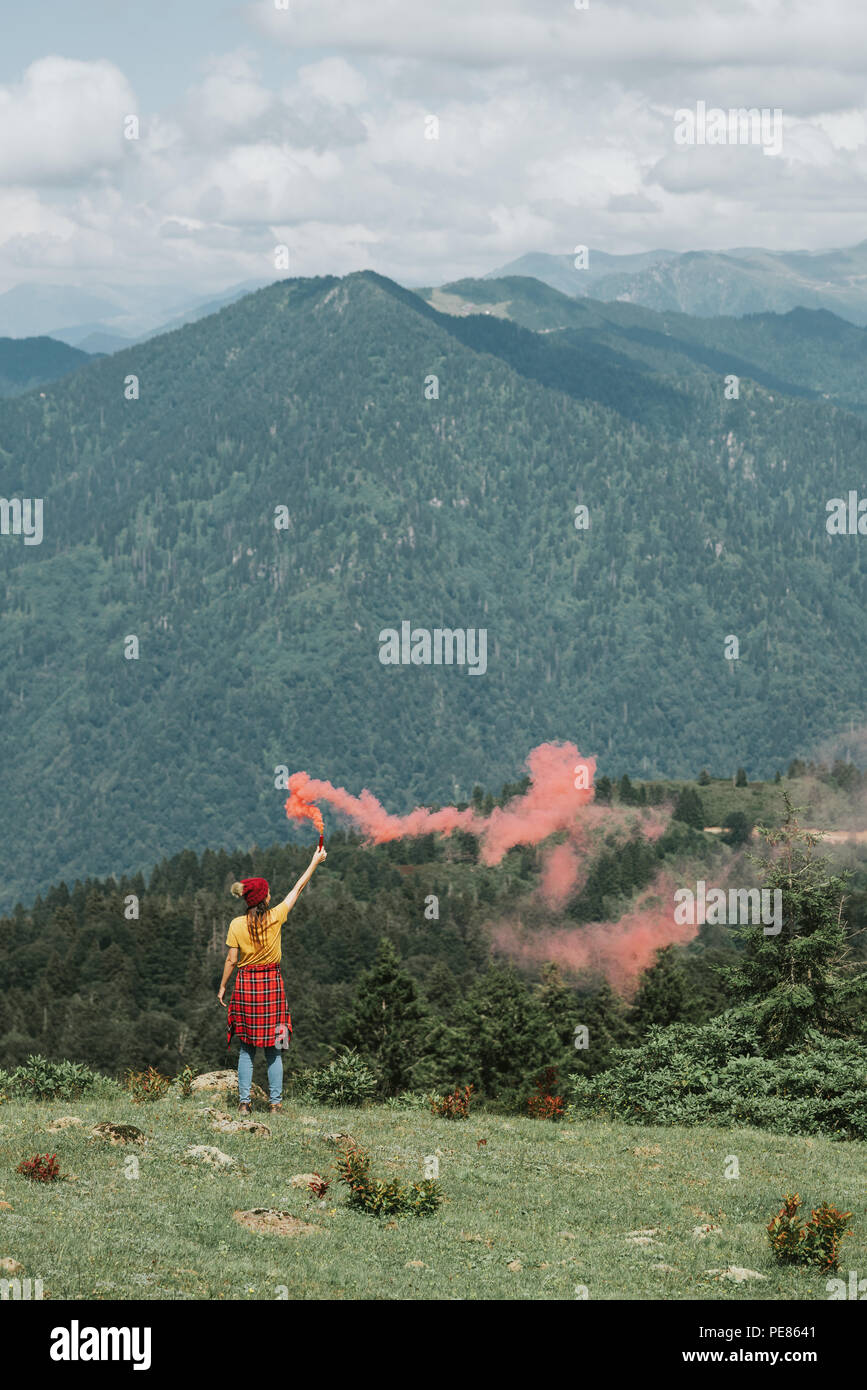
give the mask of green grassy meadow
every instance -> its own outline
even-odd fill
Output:
[[[201,1094],[136,1105],[127,1097],[69,1102],[10,1102],[0,1105],[0,1202],[0,1257],[13,1257],[52,1299],[124,1300],[575,1299],[584,1285],[590,1299],[824,1300],[826,1277],[815,1270],[775,1266],[764,1229],[786,1189],[799,1192],[806,1208],[825,1200],[853,1213],[840,1270],[867,1273],[867,1184],[864,1146],[757,1131],[644,1127],[600,1122],[552,1123],[478,1112],[465,1121],[446,1121],[420,1110],[330,1109],[292,1101],[281,1116],[254,1115],[272,1128],[272,1137],[214,1132],[200,1109],[210,1103],[235,1114],[230,1099]],[[316,1172],[332,1178],[336,1147],[322,1135],[346,1131],[371,1152],[374,1177],[420,1180],[425,1155],[438,1154],[444,1205],[431,1217],[387,1221],[348,1208],[348,1189],[334,1179],[323,1203],[289,1182],[293,1174]],[[251,1232],[232,1219],[235,1209],[279,1208],[319,1228],[315,1234],[287,1237]],[[15,1174],[17,1163],[35,1153],[56,1152],[66,1180],[42,1185]],[[104,1120],[137,1125],[148,1138],[145,1146],[113,1146],[90,1137],[89,1126]],[[216,1170],[181,1156],[193,1144],[213,1145],[238,1160],[236,1169]],[[704,1270],[742,1266],[766,1276],[740,1285],[707,1277]],[[47,1124],[65,1114],[80,1116],[85,1125],[48,1134]],[[713,1222],[722,1233],[696,1240],[693,1228]],[[738,1159],[740,1177],[724,1177],[731,1155]]]

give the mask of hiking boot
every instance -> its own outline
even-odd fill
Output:
[[[251,1114],[252,1107],[250,1103],[245,1103],[243,1102],[239,1104],[239,1115],[243,1116],[247,1116]]]
[[[270,1114],[278,1113],[282,1113],[282,1102],[270,1104]]]

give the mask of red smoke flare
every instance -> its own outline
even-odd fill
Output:
[[[319,847],[322,848],[324,829],[323,817],[318,807],[313,804],[311,796],[307,793],[307,785],[310,781],[306,772],[299,772],[290,777],[288,783],[290,794],[285,803],[286,815],[288,819],[303,820],[308,819],[312,821],[319,832],[320,838]]]
[[[570,827],[580,809],[592,801],[596,758],[583,758],[573,743],[545,743],[532,750],[526,762],[532,784],[525,793],[511,800],[505,808],[495,808],[489,816],[478,815],[471,807],[461,811],[452,805],[433,812],[420,806],[405,816],[390,815],[372,793],[364,789],[358,797],[326,781],[311,778],[302,771],[289,777],[290,796],[286,803],[287,817],[315,819],[319,814],[312,801],[324,801],[356,823],[372,843],[383,843],[397,839],[437,832],[447,835],[460,828],[480,837],[480,857],[485,864],[498,864],[510,848],[520,844],[538,844],[554,832]]]

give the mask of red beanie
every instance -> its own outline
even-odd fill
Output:
[[[241,887],[248,907],[253,907],[264,901],[269,895],[269,883],[263,878],[254,877],[242,880]]]

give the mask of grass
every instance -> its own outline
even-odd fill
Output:
[[[272,1139],[214,1132],[200,1110],[207,1103],[233,1107],[212,1094],[136,1105],[129,1099],[0,1104],[0,1196],[13,1210],[0,1210],[0,1257],[13,1256],[53,1299],[123,1300],[574,1299],[583,1284],[591,1299],[827,1300],[826,1277],[816,1271],[774,1265],[764,1229],[786,1190],[799,1191],[806,1208],[826,1200],[854,1213],[840,1269],[867,1274],[867,1190],[863,1146],[749,1130],[655,1128],[597,1122],[558,1124],[480,1113],[453,1123],[420,1111],[330,1109],[293,1102],[280,1116],[257,1115],[272,1127]],[[327,1131],[348,1131],[372,1153],[374,1177],[422,1178],[424,1156],[438,1153],[445,1204],[432,1217],[387,1222],[347,1208],[347,1189],[334,1180],[322,1207],[307,1191],[290,1187],[291,1175],[316,1171],[331,1177],[335,1148],[320,1136]],[[318,1234],[291,1238],[251,1233],[232,1219],[234,1209],[277,1207],[321,1228]],[[149,1138],[144,1147],[111,1147],[89,1137],[89,1126],[103,1120],[136,1124]],[[55,1150],[67,1181],[37,1185],[14,1173],[21,1159]],[[236,1158],[239,1168],[220,1172],[181,1159],[192,1144],[211,1144]],[[767,1277],[739,1286],[705,1277],[705,1269],[745,1266]],[[49,1135],[50,1120],[74,1113],[86,1125]],[[651,1246],[630,1245],[627,1232],[657,1227]],[[696,1241],[693,1228],[713,1221],[723,1234]],[[723,1176],[733,1154],[739,1162],[740,1178]]]
[[[707,825],[722,826],[727,816],[734,811],[741,811],[753,822],[777,827],[785,818],[784,792],[788,793],[794,805],[803,808],[801,823],[808,827],[828,830],[862,828],[863,814],[860,805],[835,787],[812,777],[789,779],[784,774],[779,784],[769,781],[750,782],[747,787],[736,788],[731,779],[712,778],[708,785],[678,782],[669,784],[673,798],[686,784],[698,792],[705,810]]]

